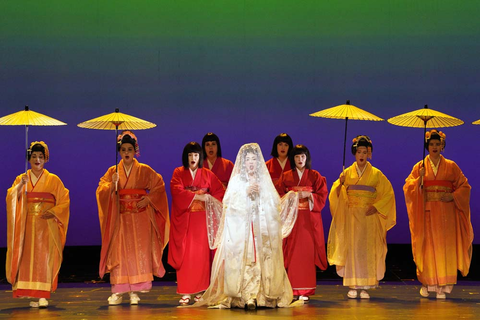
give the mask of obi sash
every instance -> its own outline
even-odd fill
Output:
[[[376,190],[374,187],[363,185],[351,185],[347,187],[348,202],[348,206],[351,207],[367,208],[371,206],[374,202],[376,198]]]
[[[203,201],[197,200],[193,200],[190,206],[189,211],[192,212],[198,212],[205,211],[205,202]],[[189,187],[185,187],[185,189],[191,191],[196,194],[200,194],[200,195],[208,193],[208,188],[199,188],[195,186],[187,186]]]
[[[453,192],[453,185],[450,181],[442,180],[425,180],[424,183],[424,188],[426,192],[426,201],[429,202],[441,201],[441,197],[442,197],[444,193],[449,193]]]
[[[142,189],[121,189],[119,192],[119,205],[121,214],[129,214],[142,212],[146,210],[146,207],[141,208],[137,208],[137,204],[141,199],[141,198],[147,194],[146,190]]]
[[[27,196],[28,216],[38,216],[42,214],[47,210],[55,205],[55,197],[51,193],[41,192],[27,192]]]
[[[301,191],[307,191],[312,192],[313,190],[313,188],[309,186],[295,186],[287,188],[287,191],[292,191],[296,192]],[[308,198],[301,198],[303,199],[299,199],[298,211],[299,210],[310,210],[309,202]]]

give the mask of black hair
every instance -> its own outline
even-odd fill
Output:
[[[367,150],[369,146],[370,147],[372,152],[373,152],[373,146],[371,140],[368,136],[364,135],[359,135],[356,137],[356,141],[352,143],[351,150],[352,154],[355,155],[358,147],[367,147]]]
[[[292,150],[289,157],[291,166],[293,168],[291,169],[296,168],[295,163],[295,155],[304,154],[306,155],[306,159],[305,168],[307,169],[311,169],[311,158],[309,150],[306,146],[299,144],[292,149]]]
[[[126,143],[131,144],[133,147],[135,152],[137,151],[136,148],[137,141],[128,134],[125,134],[119,142],[118,140],[117,147],[119,152],[120,150],[122,145]]]
[[[198,167],[201,168],[203,167],[203,159],[204,161],[202,147],[196,142],[189,142],[184,148],[182,155],[182,163],[184,167],[185,168],[189,168],[189,164],[188,155],[190,153],[198,153],[199,155],[199,163]]]
[[[436,130],[432,130],[429,138],[425,140],[424,146],[427,151],[428,151],[429,144],[431,140],[438,140],[441,142],[442,146],[442,150],[444,150],[446,146],[446,142],[444,138],[442,142],[442,140],[441,137],[437,131]]]
[[[217,144],[217,157],[222,157],[221,147],[220,145],[220,141],[217,135],[213,133],[209,132],[211,133],[208,133],[203,137],[202,142],[203,156],[205,160],[207,157],[206,151],[205,150],[205,146],[206,142],[215,141]]]
[[[34,152],[41,152],[43,154],[44,158],[46,158],[45,151],[45,147],[38,143],[32,146],[28,153],[28,161],[30,161],[31,157],[31,156],[33,153]]]
[[[272,157],[278,158],[279,154],[278,155],[277,145],[282,142],[288,143],[289,147],[287,156],[287,158],[293,148],[293,143],[291,138],[288,134],[284,133],[282,133],[275,137],[273,144],[271,154]]]

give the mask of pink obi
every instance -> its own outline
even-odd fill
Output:
[[[441,201],[441,197],[442,197],[444,193],[450,193],[454,191],[453,189],[453,185],[450,181],[442,180],[424,180],[424,188],[426,192],[426,201],[429,202]]]
[[[312,192],[313,190],[313,188],[309,186],[294,186],[286,189],[288,190],[286,191],[294,191],[296,192],[301,191],[305,191]],[[309,202],[308,198],[301,198],[303,199],[299,199],[299,203],[298,210],[310,210]]]
[[[137,208],[137,204],[141,199],[143,197],[147,194],[146,190],[140,189],[123,189],[119,191],[119,199],[120,213],[123,214],[137,213],[145,211],[147,207],[141,208]]]
[[[205,211],[205,201],[193,200],[191,205],[189,209],[191,213],[192,212],[198,212]],[[191,191],[196,194],[200,194],[200,195],[208,193],[208,188],[199,188],[195,186],[189,186],[184,189]]]
[[[43,214],[47,210],[55,205],[55,197],[51,193],[41,192],[27,192],[27,197],[28,215],[39,216],[37,215]]]

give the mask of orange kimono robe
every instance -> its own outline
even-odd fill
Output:
[[[182,167],[175,168],[170,185],[172,198],[172,207],[170,239],[168,254],[168,262],[177,272],[177,294],[192,294],[204,291],[209,287],[211,267],[213,255],[209,247],[205,206],[204,201],[193,200],[196,194],[209,194],[218,200],[222,202],[225,190],[221,182],[213,172],[205,168],[198,168],[194,180],[189,169]]]
[[[115,166],[110,167],[100,181],[96,193],[102,237],[102,244],[99,273],[101,278],[106,273],[110,273],[110,281],[112,285],[123,284],[136,284],[153,281],[153,275],[161,277],[166,273],[162,261],[162,255],[169,238],[169,212],[165,186],[162,176],[147,165],[139,163],[135,158],[128,178],[124,168],[122,159],[118,166],[118,172],[120,179],[118,186],[118,193],[112,190],[112,176],[115,172]],[[149,200],[148,206],[139,210],[136,206],[137,202],[145,195]]]
[[[279,161],[278,162],[278,158],[271,158],[270,160],[266,161],[266,165],[270,175],[274,184],[276,184],[282,173],[286,172],[290,170],[291,170],[291,165],[289,159],[287,158],[285,165],[283,169],[282,168]]]
[[[207,165],[208,170],[209,169],[217,176],[224,186],[226,188],[232,172],[234,167],[233,163],[229,160],[219,157],[217,157],[215,161],[215,162],[211,168],[208,166],[210,165],[207,159],[204,161],[204,165]]]
[[[435,175],[431,165],[429,155],[425,159],[425,173],[423,191],[420,185],[419,169],[422,165],[422,160],[415,165],[404,186],[404,191],[409,220],[412,242],[413,257],[417,267],[417,275],[420,282],[428,287],[429,291],[437,291],[439,286],[445,286],[444,292],[450,292],[457,279],[457,268],[463,276],[468,275],[472,254],[473,230],[470,219],[470,186],[466,178],[456,163],[441,156],[438,166],[437,174]],[[441,202],[440,198],[444,192],[452,192],[454,200],[450,202]]]
[[[25,297],[50,298],[50,292],[54,292],[57,287],[58,275],[62,260],[69,220],[69,207],[70,203],[69,192],[58,177],[45,169],[34,186],[31,181],[31,169],[27,173],[30,180],[19,195],[16,188],[21,180],[21,174],[16,178],[12,186],[7,192],[7,249],[6,270],[8,282],[12,284],[14,297]],[[41,215],[46,212],[53,214],[54,218],[42,220]]]
[[[382,172],[367,162],[366,167],[362,175],[358,176],[356,163],[345,169],[345,182],[342,186],[337,178],[333,185],[329,197],[332,220],[329,233],[327,250],[329,263],[336,266],[337,274],[343,278],[343,285],[358,289],[366,289],[378,286],[378,281],[384,277],[385,271],[385,262],[387,251],[386,234],[396,223],[396,211],[394,191],[389,181]],[[367,217],[366,212],[370,206],[374,206],[378,212]]]
[[[316,265],[322,270],[326,270],[327,266],[323,224],[321,215],[321,211],[324,207],[327,199],[328,193],[326,179],[318,172],[314,170],[305,169],[300,180],[298,171],[296,169],[285,172],[280,178],[276,186],[280,196],[284,196],[288,191],[310,191],[312,198],[299,199],[298,215],[295,224],[290,235],[284,240],[283,245],[284,264],[295,295],[302,295],[309,296],[315,294],[316,282]]]

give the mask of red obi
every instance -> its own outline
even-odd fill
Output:
[[[450,181],[442,180],[425,180],[424,183],[424,188],[426,192],[426,202],[431,201],[429,202],[436,201],[441,201],[441,197],[442,197],[444,193],[450,193],[454,191],[453,189],[453,185]]]
[[[286,189],[288,190],[286,191],[294,191],[296,192],[301,191],[305,191],[312,192],[313,190],[313,188],[309,186],[294,186]],[[309,202],[308,198],[301,198],[303,199],[299,199],[299,203],[298,210],[310,210]]]
[[[137,208],[137,204],[141,199],[143,197],[147,194],[146,190],[140,189],[121,189],[119,192],[119,199],[120,213],[123,214],[136,213],[145,211],[147,207],[141,208]]]

